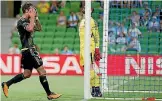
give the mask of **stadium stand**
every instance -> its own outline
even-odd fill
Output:
[[[73,51],[77,54],[78,52],[79,54],[79,36],[75,29],[63,27],[60,27],[56,25],[56,21],[59,14],[59,13],[55,13],[57,14],[39,14],[39,16],[41,23],[43,27],[43,31],[41,32],[36,32],[35,35],[34,39],[36,46],[37,44],[40,49],[40,53],[52,53],[55,48],[63,49],[63,48],[66,44]],[[141,50],[140,54],[162,54],[162,34],[159,32],[148,32],[147,27],[145,26],[138,26],[138,28],[142,33],[142,37],[137,37],[140,42],[141,46]],[[126,28],[129,28],[131,24],[131,21],[129,20],[125,22],[124,22],[125,20],[128,16],[130,16],[133,11],[137,11],[137,13],[140,13],[142,8],[138,6],[130,8],[131,9],[125,8],[118,8],[111,6],[109,7],[111,7],[109,11],[109,20],[115,22],[123,22],[125,23]],[[103,24],[103,20],[100,19],[100,15],[103,14],[103,8],[100,7],[100,3],[98,2],[92,2],[93,11],[92,16],[98,23],[101,40],[100,41],[100,47],[102,50]],[[70,11],[77,12],[81,11],[80,10],[80,2],[73,2],[69,3],[69,1],[64,8],[59,9],[59,12],[63,11],[67,18],[70,13]],[[138,52],[130,51],[124,52],[120,51],[123,50],[120,48],[124,45],[113,44],[115,45],[109,45],[109,54],[134,54]],[[162,7],[162,2],[154,1],[148,1],[149,6],[152,10],[154,12],[156,8],[156,6]],[[17,42],[21,48],[17,33],[14,33],[12,40],[12,43]],[[75,9],[72,8],[75,6]]]

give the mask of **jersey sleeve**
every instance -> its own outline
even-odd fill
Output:
[[[92,20],[92,26],[91,24],[92,28],[92,33],[94,37],[95,43],[95,47],[97,47],[98,49],[99,45],[100,38],[99,35],[98,26],[95,20]]]
[[[21,25],[22,25],[22,26],[26,31],[26,27],[30,24],[27,22],[23,21]]]
[[[24,30],[22,29],[26,30],[26,28],[29,24],[29,22],[28,22],[24,19],[20,19],[17,23],[17,29],[21,29]]]

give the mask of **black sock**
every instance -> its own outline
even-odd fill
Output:
[[[47,94],[48,95],[52,94],[51,93],[51,91],[50,91],[48,82],[46,76],[39,76],[40,81],[43,87]]]
[[[92,86],[92,93],[95,93],[95,88],[96,87]]]
[[[12,85],[14,83],[16,83],[22,81],[24,78],[25,80],[23,73],[22,73],[20,74],[19,74],[14,77],[8,81],[6,82],[8,87]]]
[[[95,87],[95,91],[96,93],[100,93],[101,91],[100,92],[100,87]]]

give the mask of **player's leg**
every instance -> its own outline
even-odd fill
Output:
[[[8,81],[7,82],[3,82],[2,84],[2,88],[5,96],[8,97],[8,89],[12,84],[17,83],[25,79],[25,78],[29,78],[30,77],[32,72],[33,66],[32,67],[33,63],[31,61],[31,56],[29,50],[24,50],[26,51],[22,51],[21,66],[24,70],[24,73],[19,74],[14,77]]]
[[[49,100],[54,99],[56,99],[60,97],[61,95],[62,94],[57,94],[53,92],[51,92],[49,86],[48,81],[46,77],[46,72],[44,68],[42,67],[44,66],[39,66],[41,67],[37,68],[37,70],[39,74],[40,83],[41,83],[45,91],[46,91],[47,97]]]
[[[94,56],[93,58],[93,53],[90,54],[91,59],[90,70],[90,84],[92,91],[91,90],[91,95],[94,97],[98,97],[102,96],[101,91],[100,93],[100,89],[99,76],[97,74],[97,72],[96,74],[93,68],[93,64],[94,58],[93,60]],[[84,49],[81,49],[80,52],[80,65],[83,66],[84,66]]]
[[[100,89],[100,84],[99,77],[93,68],[93,67],[91,67],[90,72],[90,81],[92,89],[92,92],[91,93],[93,97],[101,97],[102,95]],[[92,66],[92,64],[90,65]]]
[[[27,78],[31,78],[30,77],[32,73],[32,71],[28,69],[26,69],[25,68],[24,73],[19,74],[14,77],[8,81],[6,83],[8,87],[15,83],[17,83]]]
[[[92,56],[94,56],[92,52],[91,55],[91,59],[90,72],[90,81],[92,88],[92,92],[91,93],[93,97],[101,97],[102,95],[102,94],[100,90],[100,82],[99,77],[95,71],[93,65],[94,67],[94,57]]]
[[[35,48],[34,48],[31,50],[30,51],[32,55],[33,56],[31,61],[33,62],[33,66],[37,71],[39,74],[39,78],[40,82],[42,85],[47,95],[47,97],[49,100],[54,99],[56,99],[60,97],[61,95],[60,94],[56,94],[50,91],[50,90],[47,78],[46,77],[46,72],[44,68],[43,67],[43,62]]]
[[[95,96],[95,80],[94,80],[94,72],[93,71],[94,71],[92,68],[90,68],[90,86],[91,86],[91,94],[94,97]],[[92,65],[92,64],[91,64]],[[91,67],[92,67],[92,66]]]
[[[48,81],[46,77],[46,72],[41,65],[38,69],[37,67],[37,70],[39,74],[39,78],[40,82],[42,85],[48,96],[49,95],[51,94],[51,90],[50,92]]]
[[[2,88],[5,96],[8,97],[8,90],[11,85],[19,82],[25,79],[30,77],[32,72],[31,70],[27,69],[26,70],[25,68],[24,73],[19,74],[12,78],[6,82],[3,82],[2,84]]]

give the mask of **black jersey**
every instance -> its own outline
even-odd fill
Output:
[[[17,28],[19,33],[22,46],[22,48],[29,48],[34,46],[33,37],[32,33],[27,31],[26,28],[26,26],[30,23],[29,19],[21,18],[17,23]]]

